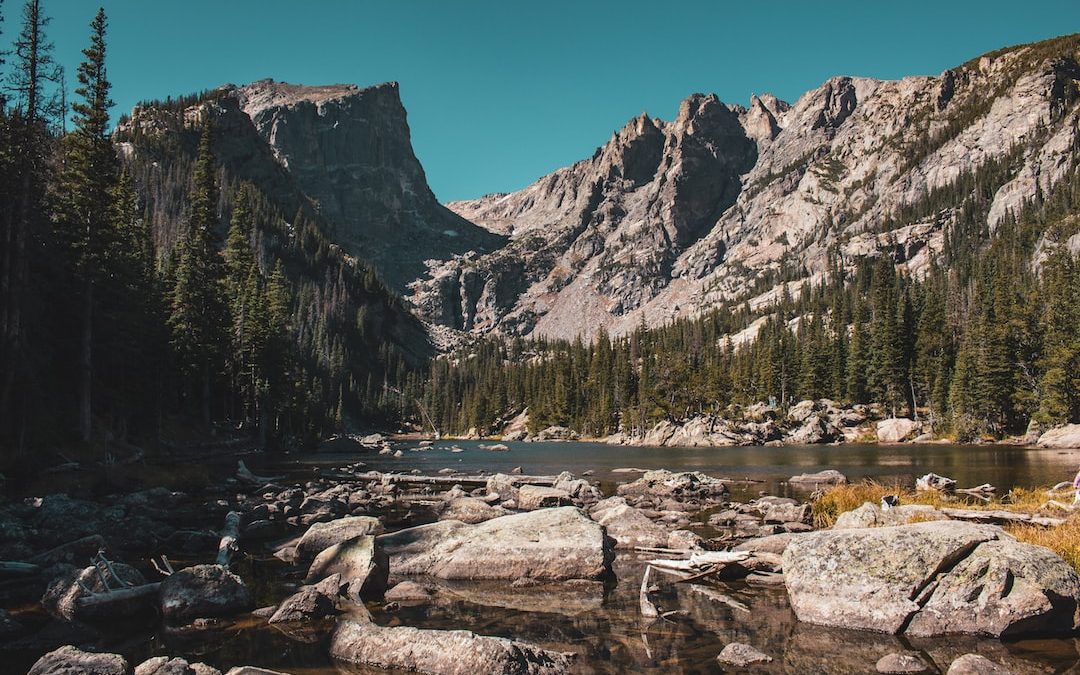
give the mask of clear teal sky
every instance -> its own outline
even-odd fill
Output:
[[[521,188],[549,171],[590,155],[616,128],[641,111],[670,120],[683,97],[696,91],[717,93],[724,101],[745,104],[751,93],[770,92],[790,101],[836,73],[893,79],[908,74],[936,74],[985,51],[1080,30],[1080,0],[970,0],[707,2],[548,0],[534,2],[421,0],[339,1],[293,0],[102,0],[110,19],[108,65],[118,112],[128,111],[135,102],[267,77],[306,84],[400,82],[417,152],[437,196],[444,201]],[[59,59],[68,66],[70,82],[97,3],[89,0],[42,0],[53,21],[50,31]],[[20,0],[4,0],[4,44],[17,27]]]

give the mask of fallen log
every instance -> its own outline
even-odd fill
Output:
[[[370,471],[356,474],[354,478],[365,481],[378,481],[384,484],[395,483],[437,485],[453,485],[457,484],[483,486],[487,484],[491,476],[430,476]],[[556,476],[509,475],[510,481],[514,483],[549,486],[553,486],[556,481]]]
[[[0,577],[20,577],[36,575],[41,570],[40,566],[34,564],[14,561],[0,561]]]
[[[221,539],[218,549],[218,554],[216,559],[216,563],[225,567],[229,567],[232,555],[239,549],[238,541],[239,537],[239,529],[241,517],[240,513],[236,511],[230,511],[226,516]]]
[[[1046,526],[1056,526],[1064,523],[1065,519],[1033,516],[1028,514],[999,510],[988,510],[984,511],[964,509],[942,508],[940,512],[951,519],[990,524],[1032,524]]]
[[[110,590],[105,592],[86,594],[75,600],[76,614],[84,618],[92,618],[99,617],[106,618],[118,615],[129,614],[145,603],[149,603],[155,600],[160,586],[160,581],[136,586]]]

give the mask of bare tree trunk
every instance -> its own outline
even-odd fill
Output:
[[[211,427],[211,389],[209,359],[204,358],[202,366],[202,414],[204,425],[208,431]]]

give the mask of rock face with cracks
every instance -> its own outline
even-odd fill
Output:
[[[785,581],[793,609],[799,620],[822,625],[925,636],[955,633],[976,633],[995,637],[1077,631],[1077,608],[1080,603],[1080,576],[1063,560],[1044,548],[1016,542],[997,527],[948,521],[938,521],[890,527],[816,532],[791,539],[782,555]]]
[[[334,545],[321,552],[311,564],[305,580],[309,585],[335,575],[340,575],[342,584],[347,586],[351,595],[361,598],[371,598],[380,596],[386,590],[389,571],[388,557],[374,536],[367,535],[354,538]]]
[[[442,521],[380,536],[378,542],[389,556],[394,575],[428,575],[445,579],[529,579],[544,580],[597,579],[607,575],[613,557],[612,540],[605,536],[603,528],[574,507],[558,507],[505,516],[474,525],[453,521]]]
[[[131,668],[125,659],[121,655],[106,653],[91,653],[82,651],[72,646],[67,645],[46,654],[36,661],[28,672],[28,675],[129,675]]]
[[[251,594],[240,578],[221,565],[197,565],[179,571],[165,578],[159,589],[159,598],[163,615],[168,623],[183,624],[198,618],[208,618],[226,616],[251,609],[252,603]]]

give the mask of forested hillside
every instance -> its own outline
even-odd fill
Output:
[[[206,436],[221,422],[248,427],[252,438],[267,446],[306,444],[328,429],[357,423],[387,424],[400,418],[400,399],[392,387],[408,370],[425,364],[430,350],[424,329],[366,265],[343,254],[322,235],[310,206],[299,202],[289,221],[258,187],[238,180],[216,160],[216,147],[228,141],[227,130],[217,131],[212,113],[184,117],[181,103],[213,105],[214,93],[161,107],[177,112],[174,123],[155,136],[111,134],[105,13],[94,16],[70,111],[47,33],[48,19],[39,1],[26,2],[9,62],[2,66],[10,85],[0,100],[0,212],[3,245],[0,263],[0,447],[5,464],[44,448],[79,444],[106,452],[161,440],[167,429],[201,429]]]

